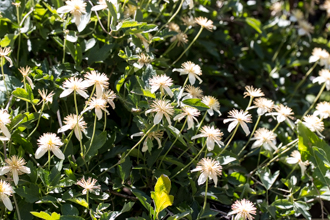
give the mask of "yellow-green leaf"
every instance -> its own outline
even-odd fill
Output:
[[[165,175],[164,174],[159,177],[155,186],[155,191],[153,192],[151,192],[151,196],[155,203],[156,210],[156,213],[157,217],[159,213],[163,210],[169,206],[170,206],[173,204],[174,196],[170,195],[169,195],[171,188],[171,182],[169,178]]]

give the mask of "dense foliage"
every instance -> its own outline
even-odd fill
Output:
[[[4,0],[0,4],[0,62],[1,70],[0,93],[0,138],[1,154],[0,181],[1,219],[100,219],[104,220],[113,219],[190,219],[268,219],[323,218],[329,214],[325,203],[330,200],[330,149],[329,145],[330,87],[330,62],[327,21],[330,14],[330,0],[281,1],[243,0],[206,1],[200,0],[155,1],[151,0],[86,0],[34,0],[15,2]]]

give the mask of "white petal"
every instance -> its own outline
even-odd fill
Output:
[[[97,98],[98,98],[102,97],[103,91],[102,85],[101,87],[99,84],[96,84],[96,94]]]
[[[65,157],[62,151],[58,148],[53,148],[52,151],[56,157],[62,160],[66,159],[65,158]]]
[[[198,166],[194,169],[190,171],[193,172],[197,172],[202,170],[202,167],[200,166]]]
[[[142,136],[145,134],[143,132],[139,132],[131,135],[131,139],[134,139],[132,138],[138,136]]]
[[[0,128],[1,130],[7,138],[11,138],[11,135],[8,129],[4,124],[0,123]]]
[[[263,141],[262,140],[258,140],[254,142],[251,148],[252,149],[259,147],[263,145]]]
[[[13,180],[15,184],[16,185],[17,185],[19,180],[18,173],[16,169],[12,169]]]
[[[77,92],[77,93],[86,99],[87,98],[90,96],[84,91],[79,89],[75,91]]]
[[[151,92],[154,93],[159,89],[159,86],[152,86],[151,88]]]
[[[10,170],[11,172],[11,168],[8,166],[3,166],[5,167],[1,167],[0,170],[0,175],[3,175],[9,172]]]
[[[67,96],[73,92],[73,90],[71,89],[66,89],[60,94],[60,98],[66,97]]]
[[[174,94],[173,93],[169,87],[167,86],[165,86],[163,87],[170,97],[173,97]]]
[[[146,138],[143,143],[142,152],[146,152],[148,149],[147,142],[148,138]]]
[[[285,121],[286,117],[282,115],[278,115],[277,120],[279,123]]]
[[[191,85],[194,85],[196,79],[194,75],[193,74],[189,74],[188,77],[189,77],[189,81]]]
[[[10,57],[6,56],[5,55],[5,58],[10,64],[9,68],[10,67],[14,66],[13,65],[12,59]]]
[[[206,182],[207,176],[203,173],[201,173],[198,179],[198,185],[200,185]]]
[[[286,157],[286,162],[289,164],[297,164],[299,162],[298,159],[292,157],[288,157],[287,159]]]
[[[199,84],[201,84],[203,82],[201,78],[200,77],[196,75],[195,77],[199,80]]]
[[[187,118],[188,126],[188,130],[194,127],[194,123],[193,118],[188,116]]]
[[[75,135],[78,140],[80,141],[82,138],[82,132],[77,128],[79,127],[75,127],[74,130]]]
[[[247,137],[250,133],[249,129],[246,123],[245,122],[241,122],[240,124],[246,135]]]
[[[203,137],[206,137],[205,134],[199,134],[194,136],[190,139],[192,140]]]
[[[207,111],[210,116],[213,116],[214,114],[214,113],[213,109],[208,109]]]
[[[215,188],[217,185],[218,179],[216,174],[212,173],[210,175],[211,180],[212,178],[215,184]]]
[[[29,167],[24,166],[20,168],[20,171],[24,173],[29,174],[31,173],[31,171]]]
[[[34,85],[30,77],[27,76],[26,78],[32,89],[34,89],[35,86]]]
[[[91,10],[93,11],[97,11],[102,10],[106,8],[104,5],[96,5],[92,7]]]
[[[183,113],[176,115],[173,119],[175,122],[176,120],[181,121],[186,115],[184,113]]]
[[[2,193],[1,196],[1,198],[6,208],[11,211],[13,210],[13,207],[11,202],[8,196],[7,195]]]
[[[232,121],[236,121],[238,119],[224,119],[223,122],[225,124]]]
[[[61,13],[59,14],[63,13],[66,13],[71,11],[72,10],[72,6],[71,6],[65,5],[67,6],[63,6],[57,9],[57,13]]]
[[[310,56],[309,61],[309,63],[315,62],[319,60],[319,57],[315,56]]]
[[[78,27],[81,21],[81,14],[77,14],[73,17],[72,21],[73,21]]]
[[[162,119],[163,115],[163,114],[159,112],[155,115],[154,120],[154,124],[159,124]]]
[[[209,138],[206,139],[207,145],[207,147],[208,151],[212,151],[214,148],[215,143],[213,139]]]
[[[267,144],[276,151],[278,150],[278,149],[275,144],[271,141],[268,141]]]
[[[160,139],[158,137],[154,137],[156,140],[158,144],[158,149],[162,147],[162,145]]]
[[[47,151],[47,148],[45,147],[40,147],[36,150],[35,157],[37,159],[38,159],[42,157]]]
[[[239,121],[234,121],[230,123],[228,127],[228,132],[230,132],[237,126],[238,122]]]
[[[69,125],[66,125],[62,126],[62,127],[58,129],[57,133],[62,133],[70,129],[71,126]]]
[[[171,125],[171,118],[167,115],[169,114],[165,114],[165,118],[167,119],[169,125]]]
[[[103,113],[101,109],[95,109],[96,117],[97,115],[98,120],[101,120],[103,115]]]
[[[302,163],[299,163],[299,165],[301,169],[301,174],[303,177],[306,169],[306,166]]]
[[[267,111],[267,109],[262,108],[258,108],[257,111],[258,115],[261,116],[259,115],[264,115]]]

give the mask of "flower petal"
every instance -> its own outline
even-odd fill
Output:
[[[36,150],[35,157],[37,159],[38,159],[42,157],[47,151],[48,149],[45,147],[40,147]]]
[[[63,153],[60,149],[55,147],[55,148],[52,149],[52,151],[56,157],[62,160],[66,159],[65,158],[65,157]]]
[[[6,208],[11,211],[13,210],[13,207],[11,202],[8,196],[7,195],[2,193],[1,195],[1,199],[3,202]]]
[[[59,97],[62,98],[67,96],[73,92],[73,90],[71,89],[65,89],[60,95]]]

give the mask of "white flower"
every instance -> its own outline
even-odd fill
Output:
[[[247,86],[245,87],[246,91],[243,95],[244,95],[244,98],[248,96],[252,97],[251,98],[264,96],[264,94],[261,90],[260,88],[256,88],[256,89],[252,86]]]
[[[91,72],[84,75],[85,79],[86,79],[85,83],[89,86],[95,85],[96,90],[96,94],[99,99],[102,95],[104,90],[108,88],[109,83],[108,82],[109,78],[103,73],[98,73],[95,71],[91,71]]]
[[[14,192],[11,186],[11,185],[6,182],[2,180],[0,180],[0,198],[4,204],[7,209],[11,211],[13,210],[13,207],[11,202],[8,196],[11,196]]]
[[[152,141],[154,139],[157,141],[158,145],[158,149],[162,147],[162,145],[160,139],[161,138],[163,137],[163,133],[165,133],[162,131],[153,131],[155,132],[150,132],[145,139],[143,143],[142,152],[146,152],[148,150],[148,146],[147,143],[149,138]],[[138,136],[143,136],[146,134],[143,132],[139,132],[137,133],[136,133],[132,135],[131,134],[131,138]]]
[[[188,36],[184,33],[181,32],[177,34],[170,39],[170,42],[174,42],[177,41],[177,45],[180,46],[184,46],[184,43],[185,45],[188,41]]]
[[[28,76],[30,72],[30,67],[28,66],[24,67],[26,68],[21,67],[20,69],[19,67],[19,70],[23,77],[24,78],[27,80],[33,90],[35,86],[34,85],[30,77]]]
[[[99,0],[98,3],[99,4],[94,6],[90,9],[93,11],[96,11],[103,10],[108,8],[107,5],[106,1],[108,1],[112,3],[117,10],[118,10],[119,5],[118,4],[117,0]]]
[[[277,2],[273,3],[271,7],[270,6],[271,11],[271,15],[274,16],[278,14],[282,11],[282,2],[278,1],[280,2]]]
[[[204,96],[202,100],[203,103],[209,107],[209,109],[207,111],[210,116],[213,116],[214,112],[214,111],[218,113],[219,115],[217,116],[221,116],[220,107],[219,101],[214,97],[212,96]]]
[[[75,23],[78,27],[81,21],[81,16],[86,13],[86,6],[87,4],[82,0],[68,0],[70,1],[66,1],[66,5],[61,7],[57,9],[57,13],[59,13],[61,14],[70,12],[73,16],[73,22],[75,22]]]
[[[152,112],[156,112],[156,114],[154,118],[154,124],[159,124],[163,117],[163,115],[171,126],[171,121],[170,116],[172,116],[174,112],[174,108],[175,107],[171,106],[170,101],[166,100],[155,100],[151,105],[151,109],[147,110],[144,114],[148,114]]]
[[[313,78],[313,83],[317,83],[318,82],[320,84],[326,83],[326,89],[329,90],[330,90],[330,71],[326,69],[323,69],[319,71],[319,76],[314,79]]]
[[[7,166],[1,167],[0,170],[0,175],[3,175],[9,172],[13,173],[12,174],[15,185],[17,185],[19,180],[19,175],[21,175],[25,173],[28,174],[30,174],[30,168],[24,166],[26,163],[24,159],[16,156],[17,155],[15,155],[10,158],[5,159],[5,161],[7,164]]]
[[[186,62],[182,64],[182,69],[173,69],[173,73],[175,71],[180,72],[180,75],[188,75],[190,84],[193,86],[197,78],[201,84],[203,80],[198,77],[202,75],[202,72],[200,66],[193,63],[189,61]]]
[[[197,17],[199,18],[195,18],[196,23],[210,31],[213,31],[214,25],[213,26],[213,21],[209,20],[205,17]]]
[[[48,90],[44,90],[43,88],[42,92],[39,88],[38,90],[38,94],[39,93],[42,99],[38,104],[38,105],[43,102],[46,104],[47,102],[52,103],[53,101],[53,97],[55,93],[53,91],[48,94],[47,95]]]
[[[152,60],[149,56],[144,54],[145,53],[140,53],[142,54],[138,55],[138,59],[137,63],[134,63],[133,66],[138,69],[144,68],[142,67],[145,66],[146,66],[147,68],[148,64],[149,66]]]
[[[274,106],[274,102],[271,100],[264,98],[256,98],[253,103],[256,105],[254,106],[252,106],[247,109],[248,110],[255,108],[257,108],[257,112],[259,116],[263,115],[267,112],[271,112]]]
[[[221,148],[222,144],[223,146],[224,144],[221,140],[223,133],[218,129],[213,126],[203,126],[203,127],[200,132],[202,133],[197,135],[196,135],[191,138],[191,140],[193,140],[197,138],[206,137],[206,143],[208,151],[212,151],[214,148],[215,142]]]
[[[13,66],[13,63],[11,59],[8,55],[12,52],[11,48],[9,47],[4,48],[0,47],[0,55],[1,59],[3,58],[7,60],[10,64],[9,68],[10,67]]]
[[[66,131],[70,129],[71,130],[75,129],[74,130],[74,132],[77,139],[80,140],[82,139],[82,131],[85,131],[87,125],[83,118],[83,116],[79,116],[78,127],[77,124],[77,115],[74,114],[70,114],[64,118],[64,121],[65,125],[58,129],[58,133]]]
[[[116,94],[111,90],[107,90],[103,92],[102,97],[104,99],[110,104],[113,109],[115,109],[115,105],[114,100],[116,98]]]
[[[93,178],[89,177],[86,182],[85,177],[82,178],[82,179],[77,182],[77,186],[78,185],[85,189],[82,192],[82,194],[86,194],[88,192],[86,191],[91,192],[92,192],[96,189],[100,189],[101,187],[100,185],[96,186],[95,185],[97,181],[96,179],[91,179]]]
[[[298,9],[295,9],[291,11],[291,15],[292,14],[290,18],[290,20],[294,22],[299,21],[304,19],[304,15],[302,11]]]
[[[301,155],[299,151],[296,150],[291,153],[291,157],[287,157],[286,160],[287,163],[290,164],[296,164],[298,163],[301,169],[301,174],[303,177],[306,169],[306,166],[309,165],[309,161],[307,161],[303,162],[301,159]]]
[[[56,157],[57,157],[62,160],[66,159],[65,158],[64,153],[63,155],[62,151],[58,148],[63,145],[60,138],[55,135],[57,134],[53,133],[44,133],[37,141],[39,146],[35,154],[35,158],[38,159],[42,157],[47,151],[52,151]]]
[[[198,179],[198,185],[204,184],[208,178],[213,180],[215,184],[215,188],[217,186],[218,178],[219,175],[220,177],[222,173],[222,167],[219,162],[211,158],[202,158],[198,163],[196,168],[190,171],[192,172],[196,172],[201,171],[201,173]]]
[[[247,137],[250,133],[249,129],[246,123],[251,123],[252,121],[252,116],[246,112],[242,110],[239,111],[235,109],[233,110],[232,110],[228,113],[230,118],[223,121],[225,123],[231,122],[228,127],[228,132],[231,132],[238,124],[242,127]]]
[[[251,148],[252,149],[262,146],[263,146],[268,150],[274,149],[275,151],[279,149],[275,146],[274,142],[276,138],[276,136],[273,131],[271,131],[265,128],[259,128],[259,129],[255,131],[254,138],[251,138],[251,140],[256,140],[253,144]]]
[[[312,52],[312,56],[309,57],[309,61],[310,63],[315,62],[319,60],[320,60],[320,65],[323,66],[327,64],[328,62],[328,60],[330,56],[328,52],[324,49],[318,48],[314,48]]]
[[[304,116],[303,119],[304,120],[303,124],[307,127],[313,132],[315,132],[323,138],[325,137],[320,133],[324,130],[324,124],[322,120],[315,115],[306,115],[308,116]]]
[[[5,126],[11,122],[10,117],[10,116],[7,112],[6,110],[2,109],[0,111],[0,128],[1,132],[7,137],[1,137],[0,140],[7,140],[11,138],[11,135],[7,127]]]
[[[93,97],[89,104],[89,106],[83,111],[80,113],[82,114],[89,110],[95,109],[95,113],[99,121],[100,119],[101,121],[103,114],[103,112],[101,111],[107,112],[105,113],[110,114],[107,110],[106,108],[108,107],[107,105],[107,101],[105,99],[101,98],[99,98]]]
[[[316,107],[316,112],[315,110],[314,115],[318,116],[318,115],[325,119],[329,117],[330,115],[330,102],[324,102],[326,101],[319,103],[318,103]]]
[[[194,17],[190,16],[191,17],[185,16],[184,15],[181,19],[184,23],[187,27],[188,26],[192,27],[196,26],[196,21]]]
[[[75,77],[72,77],[63,82],[63,87],[67,88],[60,94],[60,98],[66,97],[74,91],[75,91],[80,95],[86,99],[90,96],[86,93],[86,90],[88,86],[88,84],[86,84],[86,82],[81,79],[79,79]]]
[[[330,17],[330,0],[325,0],[323,4],[323,5],[320,6],[320,9],[325,10],[326,10],[327,14],[327,17]]]
[[[181,32],[179,25],[175,24],[177,23],[170,22],[168,25],[169,30],[175,32],[179,33],[180,32]]]
[[[124,16],[126,18],[133,16],[134,18],[137,8],[137,7],[133,5],[129,4],[125,7]]]
[[[302,36],[305,35],[310,36],[308,37],[312,36],[309,34],[313,33],[314,29],[314,27],[308,22],[304,20],[300,20],[299,22],[298,20],[298,35]]]
[[[174,121],[178,120],[179,121],[183,119],[185,117],[187,117],[188,126],[188,130],[194,127],[194,119],[198,124],[198,121],[196,117],[200,115],[200,113],[197,109],[192,107],[185,106],[182,108],[183,112],[184,113],[179,114],[173,118]]]
[[[271,115],[277,116],[277,120],[279,124],[280,123],[286,120],[288,120],[294,118],[290,115],[293,115],[292,109],[288,107],[281,104],[280,105],[275,107],[275,108],[277,112],[275,112],[267,113],[266,116]]]
[[[153,76],[153,78],[149,79],[149,83],[151,86],[151,92],[154,93],[159,89],[161,90],[161,92],[162,94],[164,89],[170,97],[173,97],[173,93],[169,87],[173,85],[173,83],[172,79],[164,74],[164,75],[157,76]]]
[[[236,200],[234,204],[232,204],[232,211],[227,214],[230,215],[236,215],[234,219],[233,217],[233,220],[244,220],[249,219],[247,220],[252,220],[255,218],[251,215],[256,215],[256,209],[253,203],[248,200],[244,199],[240,200],[242,201]]]
[[[185,87],[185,91],[187,92],[182,93],[182,94],[183,99],[181,100],[196,98],[202,98],[203,96],[203,92],[199,87],[195,87],[191,85],[188,85]]]

